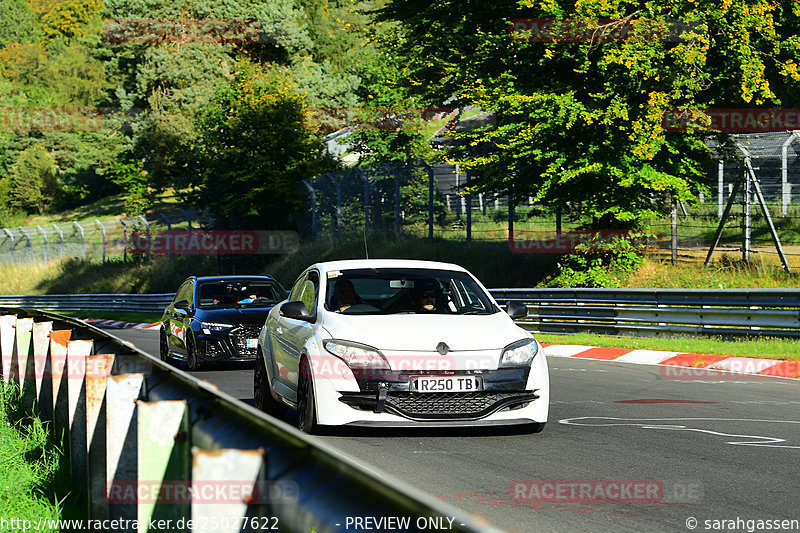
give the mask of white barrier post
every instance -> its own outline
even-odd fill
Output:
[[[106,404],[106,448],[107,452],[106,473],[106,498],[108,502],[108,519],[137,520],[136,500],[126,501],[125,484],[137,479],[138,458],[137,433],[138,424],[136,402],[145,396],[145,383],[144,374],[129,374],[115,375],[107,377]],[[122,531],[132,531],[130,528]]]
[[[93,519],[108,519],[108,511],[106,497],[106,389],[107,379],[110,375],[114,362],[114,354],[103,354],[86,357],[86,416],[87,450],[87,482],[89,501],[89,517]]]
[[[69,416],[67,386],[64,381],[66,373],[66,367],[67,347],[71,337],[72,330],[58,330],[50,332],[50,355],[48,359],[52,386],[51,393],[52,402],[51,409],[53,413],[54,433],[60,442],[68,442],[67,435],[69,428]]]
[[[141,532],[149,532],[148,525],[151,521],[170,520],[174,524],[183,517],[184,521],[191,510],[189,493],[190,457],[190,434],[188,408],[186,401],[141,402],[137,403],[138,461],[138,476],[135,489],[139,499],[137,516]]]
[[[72,479],[78,483],[85,483],[87,476],[86,452],[87,448],[86,421],[86,358],[93,352],[93,340],[73,340],[68,343],[65,373],[67,378],[62,378],[62,386],[66,383],[69,412],[69,441]]]
[[[53,322],[34,322],[32,329],[32,350],[28,358],[24,375],[24,384],[22,392],[23,406],[31,413],[37,412],[42,421],[46,421],[52,418],[51,400],[42,401],[42,391],[46,390],[45,381],[50,378],[46,374],[46,364],[49,352],[49,335],[53,326]]]
[[[15,341],[15,328],[17,317],[16,315],[2,315],[0,318],[0,354],[2,357],[2,378],[4,383],[10,382],[11,374],[11,364]]]
[[[210,523],[218,525],[215,531],[232,533],[251,530],[243,522],[246,518],[249,503],[259,495],[258,482],[264,469],[264,450],[244,450],[230,449],[209,451],[193,448],[191,519],[193,523],[192,531],[204,531]]]
[[[16,336],[13,348],[10,369],[10,379],[17,383],[20,392],[23,390],[24,380],[26,373],[26,366],[31,349],[33,318],[18,318],[15,325]]]

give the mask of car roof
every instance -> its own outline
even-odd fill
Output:
[[[342,270],[370,268],[413,268],[469,272],[464,268],[456,264],[440,262],[419,260],[397,259],[355,259],[351,260],[343,260],[317,263],[308,268],[317,268],[323,273],[331,271]]]
[[[201,277],[192,276],[198,281],[232,281],[255,280],[264,280],[275,281],[273,277],[266,275],[227,275],[225,276],[199,276]]]

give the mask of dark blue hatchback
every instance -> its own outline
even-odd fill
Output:
[[[258,335],[269,311],[273,306],[286,298],[286,290],[270,276],[230,276],[196,277],[192,276],[183,282],[162,317],[160,335],[160,356],[163,361],[185,361],[190,370],[198,370],[203,364],[221,361],[253,361],[258,353]]]

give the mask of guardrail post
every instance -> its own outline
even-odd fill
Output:
[[[87,469],[87,482],[89,501],[89,517],[93,519],[104,519],[108,517],[106,490],[106,390],[107,379],[111,372],[114,362],[114,354],[103,354],[86,357],[86,397]]]
[[[125,487],[124,483],[129,483],[137,478],[138,461],[137,402],[145,395],[144,374],[137,373],[108,376],[106,384],[106,478],[105,496],[108,503],[108,519],[137,520],[137,506],[135,501],[128,501],[123,497],[124,493],[119,493],[112,488],[117,487]]]
[[[57,439],[61,442],[66,442],[69,428],[69,415],[67,386],[65,381],[67,365],[67,347],[70,341],[72,330],[58,330],[50,332],[50,357],[48,358],[50,366],[52,407],[54,430]]]
[[[2,358],[2,376],[4,384],[10,382],[11,376],[11,371],[12,355],[14,350],[15,338],[15,327],[17,315],[2,315],[0,318],[0,351]]]
[[[49,335],[53,326],[53,322],[34,322],[32,328],[32,349],[25,366],[24,380],[22,391],[22,403],[27,412],[33,413],[36,407],[42,420],[49,420],[51,415],[43,412],[49,407],[48,402],[42,402],[42,394],[46,368],[46,362],[49,351]]]
[[[15,325],[15,340],[12,355],[10,369],[10,379],[16,382],[21,392],[24,384],[24,377],[26,374],[26,366],[31,348],[31,342],[33,322],[33,318],[17,318]]]
[[[189,481],[190,477],[190,432],[187,402],[183,401],[168,401],[146,402],[138,401],[137,405],[138,461],[138,475],[135,488],[137,495],[145,495],[143,499],[138,501],[138,511],[137,516],[145,531],[150,520],[162,520],[171,519],[175,521],[190,516]]]
[[[215,529],[219,532],[228,531],[232,533],[250,530],[241,520],[247,516],[248,505],[252,499],[269,496],[259,492],[258,482],[264,468],[264,453],[263,449],[253,450],[243,450],[231,449],[211,451],[192,448],[193,461],[191,477],[192,493],[191,517],[195,526],[192,531],[203,531],[207,529],[204,525],[217,522],[221,526]],[[215,495],[224,494],[228,501],[220,501]],[[237,501],[233,501],[236,495],[241,497]]]
[[[62,384],[67,384],[69,441],[71,471],[73,480],[80,484],[85,484],[87,479],[87,445],[86,380],[86,359],[93,353],[93,340],[73,340],[68,343],[65,372],[67,381],[62,380]]]

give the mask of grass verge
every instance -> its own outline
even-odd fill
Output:
[[[588,333],[577,333],[568,335],[554,334],[534,334],[540,342],[561,345],[569,344],[617,348],[659,350],[717,355],[800,361],[800,339],[766,338],[760,339],[727,340],[717,337],[698,337],[646,338],[605,336]]]
[[[7,519],[28,520],[37,527],[41,524],[41,531],[58,531],[58,528],[46,527],[48,521],[54,521],[60,518],[85,518],[81,514],[82,502],[77,498],[66,499],[72,491],[68,461],[48,433],[47,426],[39,419],[25,416],[21,408],[17,388],[10,384],[0,384],[0,518]]]

